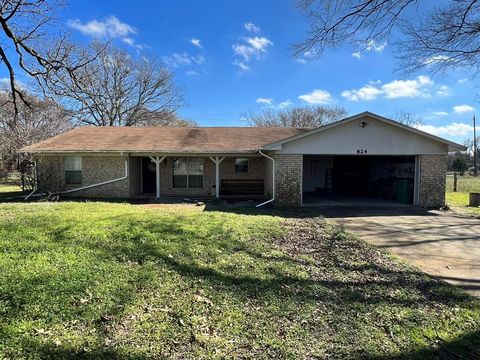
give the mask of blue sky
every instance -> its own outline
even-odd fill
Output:
[[[434,77],[426,71],[407,75],[395,72],[394,48],[388,43],[372,44],[359,54],[355,48],[344,48],[329,52],[319,60],[308,59],[308,55],[299,60],[293,59],[291,45],[304,37],[307,25],[302,13],[295,8],[293,0],[191,1],[168,0],[158,1],[71,0],[69,4],[60,14],[77,41],[90,41],[91,37],[110,38],[118,45],[124,47],[135,55],[145,52],[162,57],[176,73],[176,81],[185,91],[185,105],[180,111],[181,115],[203,126],[243,126],[242,115],[250,111],[299,105],[342,105],[352,114],[367,110],[387,116],[399,111],[413,112],[423,119],[422,129],[459,142],[471,136],[471,118],[478,106],[476,83],[467,73],[457,71]]]

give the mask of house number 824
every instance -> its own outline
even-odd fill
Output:
[[[368,149],[357,149],[356,153],[359,154],[366,154],[368,153],[367,150]]]

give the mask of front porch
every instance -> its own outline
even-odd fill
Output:
[[[160,155],[156,154],[150,155],[146,154],[142,156],[130,156],[131,195],[139,198],[171,199],[180,198],[211,199],[231,199],[246,200],[250,199],[261,200],[272,195],[272,178],[266,174],[271,173],[272,162],[258,154],[208,155]]]

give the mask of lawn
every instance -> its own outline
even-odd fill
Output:
[[[17,178],[16,179],[13,175],[6,178],[0,178],[0,199],[3,199],[23,194],[22,193],[22,189],[18,184],[19,182]]]
[[[457,192],[453,192],[453,175],[447,175],[446,191],[447,189],[446,198],[447,204],[451,207],[453,211],[472,216],[480,217],[480,207],[469,207],[469,192],[480,192],[480,177],[475,177],[466,175],[464,176],[459,176],[457,182]]]
[[[317,217],[299,219],[261,214],[214,211],[193,206],[175,206],[156,208],[98,202],[0,203],[0,359],[117,358],[137,359],[156,358],[321,358],[337,359],[360,358],[380,359],[393,358],[418,359],[461,356],[471,359],[480,356],[480,302],[460,290],[407,266]]]

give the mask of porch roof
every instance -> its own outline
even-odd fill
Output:
[[[303,133],[312,129],[304,128],[264,127],[80,127],[65,133],[23,148],[19,151],[28,153],[67,152],[124,152],[133,153],[137,152],[168,153],[249,153],[254,152],[266,145]]]

